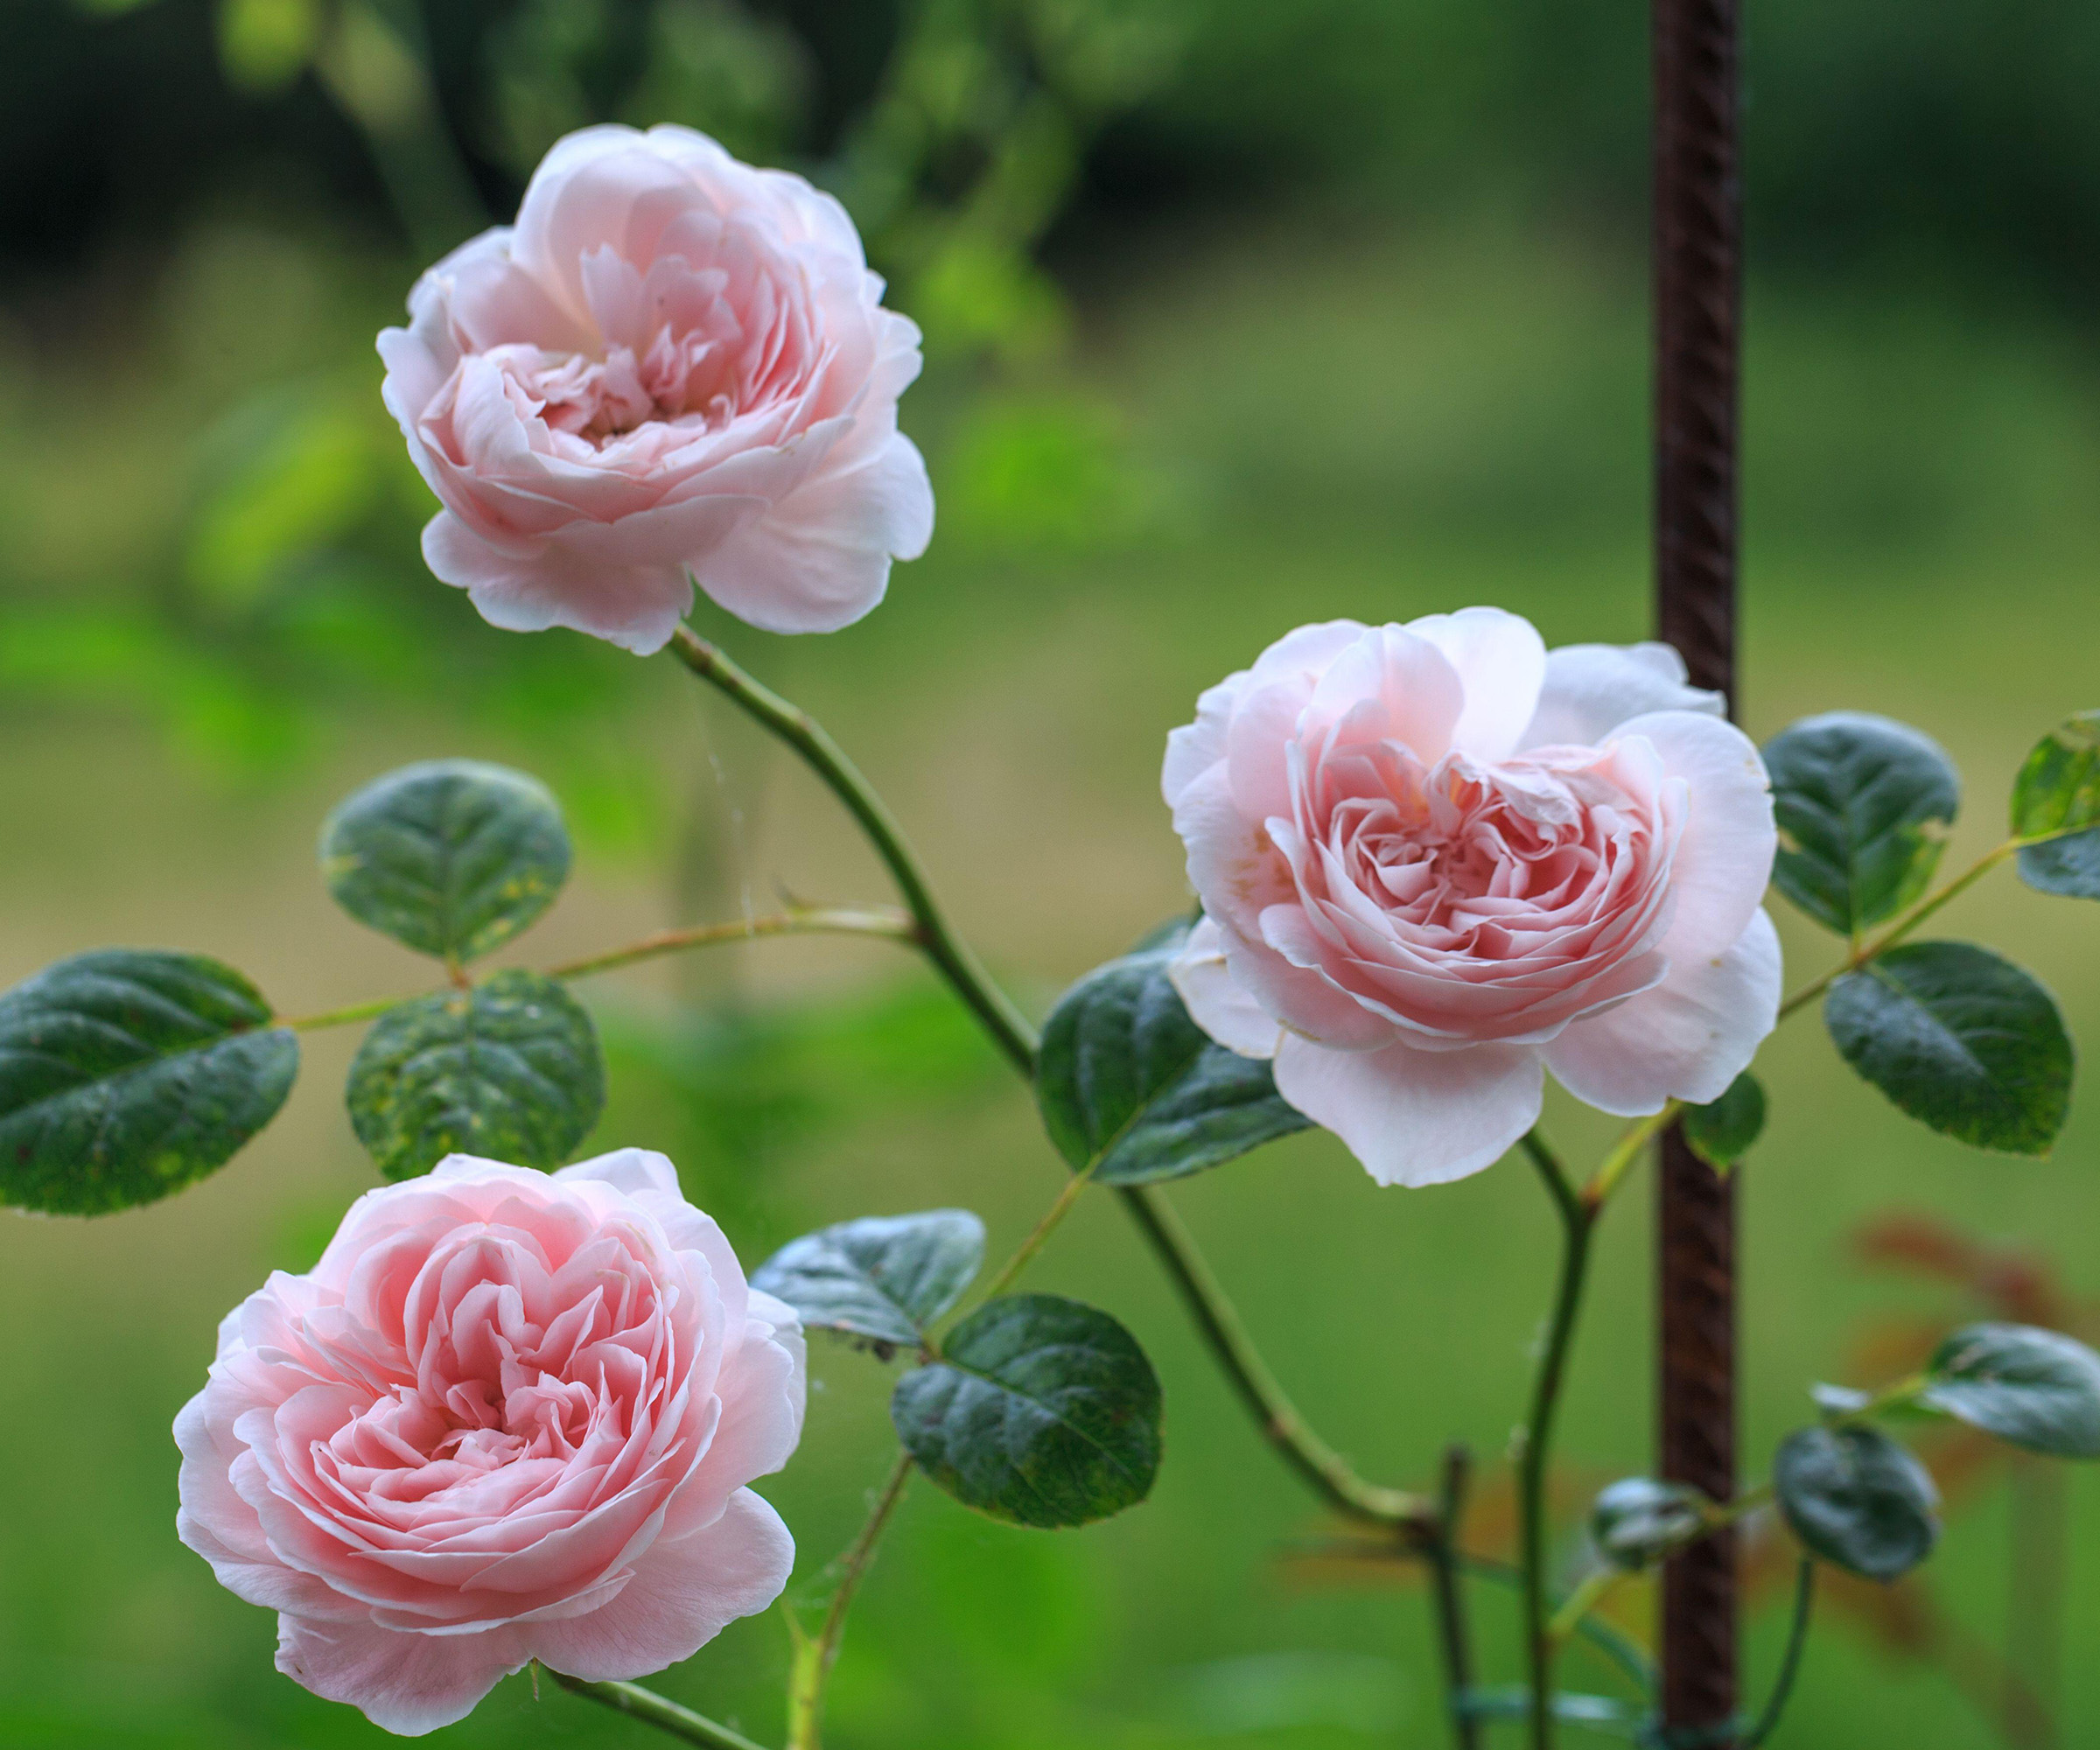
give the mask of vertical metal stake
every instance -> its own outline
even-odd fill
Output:
[[[1739,0],[1651,0],[1654,80],[1655,527],[1657,621],[1660,635],[1684,654],[1694,683],[1733,696],[1737,525],[1736,473],[1740,247],[1738,122]],[[1660,1474],[1726,1501],[1735,1488],[1735,1227],[1733,1187],[1694,1157],[1674,1128],[1663,1139],[1659,1178]],[[1729,1531],[1700,1543],[1666,1566],[1661,1650],[1665,1726],[1713,1729],[1734,1718],[1738,1696],[1735,1536]]]

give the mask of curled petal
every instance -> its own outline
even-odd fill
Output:
[[[1264,1060],[1274,1057],[1283,1031],[1279,1024],[1230,973],[1219,927],[1207,917],[1198,923],[1169,970],[1169,976],[1195,1023],[1214,1040],[1244,1057]]]

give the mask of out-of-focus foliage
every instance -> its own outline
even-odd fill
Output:
[[[344,197],[372,204],[399,172],[346,143],[324,90],[384,92],[386,66],[427,27],[436,96],[493,206],[550,133],[590,120],[641,114],[711,127],[732,144],[847,165],[842,181],[898,263],[973,297],[1033,300],[1039,289],[956,242],[956,219],[976,245],[1034,230],[1057,216],[1074,161],[1085,164],[1087,206],[1139,211],[1198,192],[1239,208],[1250,187],[1376,182],[1440,201],[1514,186],[1639,223],[1644,181],[1645,10],[1531,0],[1482,7],[1452,0],[1301,0],[1285,6],[1205,0],[31,0],[10,13],[10,53],[0,66],[0,233],[8,248],[73,250],[164,192],[264,152],[287,152]],[[1759,252],[1815,271],[1900,262],[1964,276],[2006,271],[2083,298],[2100,252],[2100,13],[2080,0],[1858,0],[1841,7],[1774,0],[1748,14],[1749,197]],[[396,120],[427,100],[410,92]]]

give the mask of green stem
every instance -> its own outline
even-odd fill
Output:
[[[373,1019],[410,998],[390,998],[373,1000],[313,1015],[290,1018],[276,1018],[275,1026],[299,1032],[316,1031]]]
[[[597,975],[673,953],[715,945],[795,934],[850,934],[868,935],[915,945],[916,938],[911,918],[892,907],[860,906],[853,907],[800,907],[783,914],[667,930],[622,948],[548,968],[543,976],[561,981]],[[370,1020],[414,997],[397,997],[369,1001],[306,1017],[278,1019],[276,1024],[297,1031],[313,1031]],[[462,969],[452,966],[447,989],[471,989],[471,982]]]
[[[1250,1340],[1236,1313],[1172,1206],[1157,1186],[1120,1187],[1120,1194],[1177,1287],[1229,1381],[1264,1435],[1306,1484],[1344,1516],[1386,1529],[1418,1530],[1433,1522],[1432,1506],[1418,1494],[1368,1483],[1308,1426]]]
[[[1481,1750],[1480,1720],[1463,1705],[1463,1698],[1473,1688],[1469,1633],[1463,1594],[1459,1547],[1472,1455],[1464,1445],[1453,1444],[1445,1451],[1433,1535],[1426,1539],[1424,1553],[1431,1571],[1435,1620],[1445,1671],[1445,1682],[1455,1750]]]
[[[1091,1181],[1093,1169],[1091,1166],[1086,1171],[1072,1174],[1048,1210],[977,1298],[981,1302],[994,1299],[1006,1292],[1069,1212]]]
[[[908,943],[914,941],[912,920],[892,907],[802,907],[786,913],[664,931],[620,948],[548,968],[546,976],[563,981],[608,972],[663,956],[699,948],[795,934],[846,934],[868,935]]]
[[[1741,1750],[1754,1750],[1767,1740],[1779,1722],[1790,1696],[1802,1661],[1811,1615],[1815,1579],[1815,1563],[1804,1556],[1799,1565],[1792,1616],[1788,1642],[1772,1692],[1757,1719],[1740,1739]]]
[[[1857,946],[1846,960],[1788,997],[1778,1010],[1778,1019],[1784,1020],[1819,996],[1842,976],[1858,970],[1904,939],[1943,906],[2026,845],[2062,835],[2044,835],[2027,839],[2010,838],[1984,855],[1975,864],[1934,893],[1919,901],[1879,935]]]
[[[856,1539],[841,1560],[842,1573],[817,1636],[797,1648],[789,1700],[788,1750],[820,1750],[824,1688],[839,1651],[848,1613],[885,1530],[906,1488],[914,1466],[909,1454],[900,1452],[879,1495]]]
[[[1604,1566],[1589,1573],[1570,1593],[1554,1613],[1549,1626],[1549,1635],[1557,1645],[1564,1642],[1580,1622],[1628,1575],[1625,1570]]]
[[[1529,1714],[1532,1750],[1552,1750],[1556,1722],[1551,1705],[1554,1643],[1547,1600],[1547,1474],[1552,1428],[1582,1295],[1596,1210],[1576,1189],[1551,1151],[1534,1134],[1525,1138],[1525,1145],[1553,1200],[1563,1223],[1564,1243],[1558,1294],[1521,1447],[1519,1491],[1527,1671],[1531,1704]]]
[[[1030,1024],[990,976],[970,948],[951,928],[934,895],[929,880],[895,818],[866,780],[828,733],[804,711],[771,691],[715,646],[681,626],[670,647],[681,662],[797,752],[852,815],[888,869],[913,916],[915,940],[1022,1074],[1032,1077],[1036,1041]]]
[[[1668,1101],[1659,1112],[1642,1117],[1629,1124],[1586,1182],[1580,1195],[1584,1204],[1593,1212],[1605,1204],[1649,1142],[1684,1111],[1684,1102],[1674,1099]]]
[[[797,752],[853,816],[889,870],[914,918],[914,940],[970,1007],[1019,1073],[1032,1082],[1038,1039],[1034,1029],[997,985],[942,913],[927,874],[893,816],[837,744],[807,712],[767,689],[712,644],[681,626],[669,647],[678,660]],[[1196,1325],[1268,1439],[1324,1498],[1350,1517],[1387,1527],[1426,1523],[1429,1507],[1418,1495],[1368,1484],[1309,1429],[1263,1362],[1222,1290],[1162,1194],[1152,1186],[1118,1187],[1119,1196],[1186,1300]]]
[[[685,1741],[713,1750],[762,1750],[762,1746],[738,1732],[637,1684],[625,1682],[588,1682],[549,1670],[548,1674],[562,1688],[635,1719],[655,1726]]]
[[[1586,1615],[1575,1625],[1573,1633],[1590,1642],[1645,1698],[1653,1696],[1657,1674],[1646,1651],[1618,1628],[1593,1615]],[[1461,1554],[1458,1562],[1462,1571],[1474,1577],[1521,1592],[1524,1584],[1522,1570],[1515,1564],[1488,1558]]]

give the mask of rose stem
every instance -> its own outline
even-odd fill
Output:
[[[570,1691],[709,1750],[762,1750],[762,1746],[736,1732],[639,1685],[625,1682],[589,1682],[543,1668],[555,1683]]]
[[[561,982],[610,971],[672,953],[748,940],[796,934],[853,934],[910,943],[915,941],[910,917],[889,906],[798,907],[782,914],[666,930],[613,950],[546,969],[543,976]],[[427,992],[379,999],[303,1017],[275,1019],[274,1025],[297,1031],[316,1031],[373,1019],[391,1009]]]
[[[1424,1558],[1430,1568],[1433,1592],[1433,1610],[1444,1666],[1446,1689],[1456,1750],[1481,1750],[1480,1720],[1468,1704],[1473,1684],[1469,1639],[1458,1547],[1472,1457],[1466,1445],[1454,1443],[1446,1448],[1441,1469],[1434,1533],[1424,1541]]]
[[[1996,846],[1967,870],[1916,903],[1872,941],[1860,944],[1846,960],[1788,997],[1778,1011],[1778,1019],[1784,1020],[1817,997],[1839,977],[1865,966],[1902,940],[1939,909],[2021,848],[2063,835],[2051,834],[2027,839],[2012,838]]]
[[[836,743],[804,711],[765,687],[718,648],[681,626],[669,646],[679,661],[797,752],[853,816],[890,871],[914,918],[913,939],[976,1016],[1019,1074],[1032,1082],[1038,1035],[949,924],[934,896],[931,884],[894,816]],[[1417,1494],[1369,1484],[1311,1430],[1263,1362],[1230,1303],[1166,1197],[1154,1186],[1118,1187],[1118,1194],[1184,1299],[1204,1339],[1265,1437],[1319,1494],[1349,1518],[1417,1536],[1434,1521],[1431,1506]]]
[[[1546,1593],[1546,1481],[1552,1425],[1564,1379],[1565,1364],[1578,1313],[1596,1214],[1600,1208],[1578,1193],[1556,1155],[1534,1129],[1521,1140],[1551,1196],[1564,1228],[1564,1246],[1556,1302],[1522,1440],[1519,1487],[1524,1623],[1530,1695],[1530,1740],[1534,1750],[1550,1750],[1555,1738],[1552,1676],[1554,1644]]]
[[[1032,1077],[1036,1041],[1032,1028],[952,928],[934,899],[928,878],[888,807],[830,736],[804,711],[770,690],[713,645],[680,626],[671,645],[679,660],[796,752],[853,816],[891,873],[914,918],[914,939],[1021,1073]]]
[[[909,1453],[900,1451],[886,1482],[858,1535],[841,1560],[842,1573],[816,1639],[797,1644],[789,1694],[788,1750],[820,1750],[822,1696],[830,1670],[836,1659],[850,1605],[887,1523],[906,1491],[914,1466]]]

